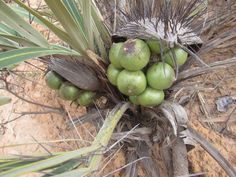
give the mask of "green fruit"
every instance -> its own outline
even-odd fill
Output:
[[[123,70],[123,72],[122,70],[118,76],[117,80],[117,84],[119,91],[125,95],[129,96],[138,95],[144,91],[146,87],[147,83],[146,78],[143,72],[141,71],[131,71]]]
[[[129,96],[129,101],[134,104],[137,105],[139,105],[138,98],[135,94],[134,96]]]
[[[129,39],[131,40],[127,40],[123,45],[120,50],[120,60],[121,66],[125,68],[126,70],[135,71],[141,70],[143,68],[148,64],[150,57],[150,50],[147,44],[143,41],[139,39]]]
[[[174,79],[175,81],[175,73],[172,67],[168,64],[167,63],[163,64],[162,62],[159,62],[154,64],[148,69],[147,74],[147,79],[149,86],[155,89],[159,90],[163,90],[168,88],[172,86]]]
[[[54,90],[58,90],[60,87],[62,83],[62,77],[60,76],[56,73],[52,71],[50,71],[46,74],[45,79],[46,83],[48,87]]]
[[[179,48],[175,48],[174,50],[176,57],[176,61],[178,65],[178,66],[182,66],[186,61],[188,57],[188,53],[183,50],[184,49]],[[163,57],[164,61],[173,67],[175,66],[174,63],[173,58],[174,60],[174,56],[173,56],[171,51],[168,51]]]
[[[111,64],[108,66],[107,73],[107,77],[111,84],[115,86],[117,85],[117,78],[119,74],[121,71],[120,69],[115,68],[113,64]]]
[[[66,82],[62,84],[59,90],[59,94],[62,98],[66,100],[70,100],[72,101],[77,99],[79,95],[79,89],[77,87],[70,83]]]
[[[161,47],[162,45],[162,50],[164,53],[167,49],[167,48],[165,44],[162,44],[161,46],[160,41],[156,40],[148,40],[147,43],[149,47],[153,53],[160,54],[161,52]]]
[[[109,51],[109,57],[110,61],[116,68],[121,69],[122,67],[120,63],[120,57],[119,53],[122,46],[123,46],[123,42],[119,42],[121,43],[113,43],[113,44],[110,50]]]
[[[138,99],[139,104],[143,106],[156,106],[162,103],[164,99],[164,92],[162,90],[158,90],[150,88],[151,87],[147,87],[144,92],[139,95],[137,99]]]
[[[93,104],[93,99],[95,95],[95,93],[90,91],[85,91],[81,94],[80,95],[78,99],[77,98],[77,103],[82,106],[88,106],[92,104]]]

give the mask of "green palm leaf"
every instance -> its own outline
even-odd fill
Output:
[[[34,47],[38,46],[34,43],[25,38],[18,36],[6,34],[0,32],[0,36],[4,37],[5,38],[15,42],[19,44],[20,45],[26,46],[31,47],[29,46],[33,47],[36,46]]]
[[[56,54],[65,55],[75,55],[79,56],[79,53],[69,50],[62,50],[62,48],[46,48],[34,47],[30,47],[32,48],[27,48],[17,49],[1,53],[0,54],[0,68],[3,68],[13,64],[18,63],[31,58],[44,56]]]
[[[7,104],[11,102],[11,98],[4,96],[0,96],[0,106]]]
[[[8,50],[15,49],[19,47],[20,46],[16,43],[5,38],[0,35],[0,48]]]
[[[23,37],[27,39],[32,39],[30,40],[39,46],[44,47],[50,46],[49,45],[46,39],[36,30],[29,24],[16,13],[7,5],[1,0],[0,1],[0,10],[1,8],[0,15],[0,20],[2,21],[10,27],[14,29]]]
[[[17,36],[20,36],[19,32],[18,34],[17,31],[11,28],[5,24],[4,23],[0,23],[0,32],[6,34]]]
[[[39,13],[35,10],[25,5],[25,4],[18,0],[14,0],[15,2],[23,8],[28,11],[36,17],[46,26],[56,35],[62,40],[70,45],[74,48],[76,49],[76,45],[75,43],[66,32],[55,25],[48,20],[46,19]]]
[[[80,158],[89,154],[99,149],[97,146],[89,146],[91,147],[82,148],[78,150],[67,152],[63,153],[63,154],[48,158],[49,159],[44,160],[40,160],[40,161],[25,165],[17,167],[7,171],[0,173],[0,176],[3,177],[14,177],[25,174],[30,172],[34,172],[48,168],[49,168],[67,161],[76,158]]]
[[[84,34],[81,30],[81,28],[76,22],[70,12],[66,7],[63,1],[53,0],[45,0],[45,1],[54,14],[65,30],[70,36],[72,38],[76,45],[75,46],[77,50],[78,51],[82,54],[85,54],[85,52],[88,48],[88,42]]]
[[[44,25],[39,19],[23,8],[21,7],[17,4],[10,4],[11,9],[14,11],[23,18],[30,20],[28,21],[36,22],[38,24]]]

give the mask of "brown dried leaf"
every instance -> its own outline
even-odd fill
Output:
[[[136,151],[139,158],[146,157],[151,157],[149,158],[143,159],[141,162],[141,163],[145,169],[149,177],[160,177],[160,173],[158,168],[158,164],[156,163],[155,162],[149,152],[149,148],[150,149],[148,145],[143,141],[138,143],[137,142]]]
[[[176,103],[172,103],[172,102],[165,101],[161,106],[160,108],[162,111],[165,117],[167,118],[171,125],[173,129],[175,136],[177,136],[179,128],[182,127],[186,128],[187,127],[188,117],[186,112],[182,106]]]
[[[74,59],[52,59],[49,65],[49,66],[52,70],[56,72],[64,78],[69,81],[75,85],[79,88],[85,90],[97,91],[97,90],[101,89],[101,83],[98,78],[95,72],[90,68],[86,65],[79,61]]]
[[[182,71],[184,72],[179,73],[179,76],[177,82],[193,77],[195,77],[209,72],[213,71],[217,69],[227,68],[229,66],[236,65],[236,57],[235,57],[221,61],[219,61],[209,64],[209,66],[197,67],[186,70]]]

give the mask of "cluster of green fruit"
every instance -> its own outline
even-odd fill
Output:
[[[159,62],[155,63],[150,66],[146,67],[150,62],[151,52],[155,53],[160,56],[161,50],[161,44],[156,40],[152,40],[145,42],[139,39],[130,39],[125,42],[117,43],[113,44],[109,52],[109,58],[111,63],[108,67],[107,72],[107,76],[109,81],[112,85],[117,86],[118,90],[123,94],[129,97],[130,102],[137,105],[148,106],[156,106],[162,103],[165,95],[163,90],[167,89],[171,87],[175,79],[174,65],[173,58],[176,58],[176,63],[180,66],[186,62],[188,55],[185,51],[180,48],[174,48],[175,57],[173,56],[171,51],[164,48],[164,52],[163,59],[166,62]]]
[[[46,74],[45,79],[46,83],[48,87],[54,90],[58,90],[59,96],[65,100],[73,101],[77,104],[83,106],[88,106],[92,104],[93,104],[93,100],[95,96],[95,94],[94,92],[82,90],[77,87],[71,83],[67,81],[59,75],[53,71],[50,71]]]

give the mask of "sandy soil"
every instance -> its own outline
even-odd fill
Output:
[[[198,92],[198,94],[195,99],[194,104],[193,102],[186,106],[189,114],[190,121],[192,126],[197,130],[212,143],[233,166],[236,167],[236,163],[235,159],[236,155],[236,138],[235,134],[236,130],[236,119],[235,105],[230,106],[229,110],[225,113],[221,113],[217,111],[215,103],[218,97],[229,95],[235,98],[236,92],[236,72],[235,67],[230,67],[224,70],[220,70],[200,77],[193,80],[200,82],[205,89]],[[196,148],[189,153],[189,159],[194,172],[207,172],[207,176],[211,177],[220,176],[220,177],[227,176],[221,168],[201,147],[197,146]],[[225,59],[230,58],[236,56],[235,47],[235,39],[231,41],[233,45],[227,46],[229,47],[214,50],[206,55],[204,56],[207,62],[211,62]],[[227,124],[225,122],[230,118]],[[223,131],[224,127],[226,129]],[[202,100],[200,103],[200,99]]]

